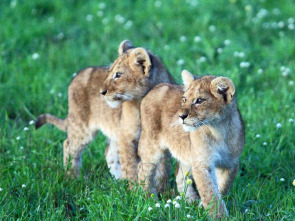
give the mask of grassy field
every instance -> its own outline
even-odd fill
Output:
[[[109,65],[117,56],[117,49],[121,40],[130,39],[134,45],[148,48],[160,56],[179,84],[181,69],[186,69],[197,75],[213,74],[227,76],[235,81],[239,107],[243,117],[246,129],[246,146],[241,158],[241,168],[229,194],[225,199],[230,215],[228,220],[295,220],[295,186],[291,185],[295,177],[295,73],[295,17],[295,2],[291,0],[280,1],[272,0],[222,0],[218,1],[210,0],[117,1],[47,0],[5,0],[0,2],[0,203],[0,220],[79,220],[182,220],[191,219],[206,220],[207,216],[204,210],[197,207],[198,203],[190,204],[183,199],[178,200],[181,207],[177,208],[172,204],[165,209],[166,200],[175,198],[179,193],[171,191],[157,201],[153,198],[146,198],[142,190],[128,191],[126,181],[115,181],[109,174],[103,154],[106,146],[105,138],[100,134],[84,153],[82,177],[72,180],[66,178],[62,161],[62,144],[66,134],[49,125],[37,131],[32,124],[38,115],[47,112],[64,118],[67,113],[67,87],[71,81],[74,73],[87,66],[96,65]],[[172,176],[171,183],[176,182]],[[158,202],[160,207],[154,206]]]

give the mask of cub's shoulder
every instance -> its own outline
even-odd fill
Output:
[[[166,83],[162,83],[158,85],[157,85],[143,98],[142,102],[142,106],[149,105],[154,105],[161,104],[166,101],[168,100],[179,99],[179,97],[181,97],[183,93],[183,86],[179,85],[174,85]]]
[[[157,85],[148,93],[147,97],[148,96],[153,96],[157,95],[157,98],[161,98],[167,96],[168,96],[172,93],[173,94],[183,94],[183,87],[182,85],[178,85],[166,83],[162,83]]]
[[[104,81],[108,73],[109,67],[105,66],[106,67],[99,67],[93,66],[95,67],[87,67],[77,72],[76,77],[75,75],[71,82],[70,87],[75,87],[76,85],[80,85],[80,86],[89,84],[89,81],[95,81],[99,80],[100,81]]]

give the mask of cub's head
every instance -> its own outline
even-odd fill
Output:
[[[182,73],[182,77],[184,85],[185,91],[183,98],[182,107],[178,114],[179,114],[179,119],[183,127],[184,131],[191,132],[195,130],[199,127],[203,125],[212,125],[218,122],[223,119],[226,115],[227,111],[230,107],[234,98],[235,91],[235,87],[233,83],[229,78],[223,77],[204,76],[195,80],[192,74],[185,70]]]
[[[148,91],[150,86],[149,82],[150,78],[149,77],[151,73],[152,63],[151,58],[149,53],[146,49],[142,48],[135,48],[129,40],[124,40],[120,45],[118,50],[119,52],[119,56],[110,68],[108,75],[100,91],[105,98],[107,102],[111,107],[116,108],[120,104],[125,101],[137,99],[142,99]]]

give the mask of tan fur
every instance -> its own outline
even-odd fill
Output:
[[[184,88],[180,86],[165,84],[158,85],[152,90],[148,94],[143,100],[141,104],[142,133],[139,143],[139,155],[142,161],[139,165],[139,171],[138,173],[139,181],[145,181],[145,189],[151,190],[152,186],[152,175],[154,170],[152,165],[157,164],[162,155],[165,150],[169,149],[173,156],[186,166],[186,170],[191,169],[193,177],[202,201],[203,206],[207,208],[212,200],[213,203],[209,213],[215,217],[221,217],[227,214],[225,205],[221,198],[221,194],[226,194],[230,187],[238,170],[239,164],[239,158],[244,146],[244,130],[243,125],[234,95],[235,89],[231,79],[220,77],[206,76],[195,80],[188,72],[183,72],[184,83],[187,90],[183,92]],[[203,102],[195,104],[198,98],[206,99]]]
[[[153,54],[142,48],[134,48],[130,41],[126,40],[119,45],[119,56],[110,68],[91,67],[80,71],[71,83],[68,89],[68,97],[69,109],[67,118],[63,120],[48,114],[42,115],[37,119],[36,124],[37,128],[46,123],[50,123],[55,125],[62,130],[66,130],[68,136],[64,143],[64,165],[67,166],[71,157],[71,165],[70,172],[74,175],[78,175],[81,164],[81,155],[88,143],[92,141],[98,130],[102,131],[108,138],[108,147],[105,153],[107,162],[111,173],[117,178],[128,178],[135,182],[138,158],[137,153],[137,145],[140,133],[140,115],[139,106],[143,97],[153,86],[162,82],[172,82],[172,79],[162,62]],[[159,177],[163,177],[167,176],[168,165],[164,163],[159,163]],[[106,102],[112,102],[112,98],[106,100],[100,92],[105,90],[107,89],[106,97],[118,96],[114,99],[116,103],[116,108],[111,108]],[[113,76],[119,70],[122,74],[121,78],[113,82]],[[167,161],[169,161],[169,154],[166,154]],[[136,169],[133,172],[130,167]],[[125,101],[126,97],[131,98]],[[129,90],[129,94],[124,93]],[[128,97],[131,93],[132,97]]]
[[[159,58],[158,58],[150,52],[143,48],[134,48],[129,41],[125,42],[119,49],[120,56],[114,63],[110,69],[107,77],[101,89],[101,93],[104,95],[107,102],[111,107],[115,108],[122,105],[122,115],[120,125],[120,132],[117,137],[117,142],[120,159],[120,163],[122,171],[122,177],[135,181],[137,177],[137,167],[138,161],[137,146],[141,130],[140,111],[139,109],[142,98],[156,85],[163,82],[172,83],[173,80]],[[164,157],[165,160],[158,164],[158,174],[161,174],[156,180],[167,176],[165,168],[169,168],[170,157],[168,152]],[[117,73],[121,76],[116,77]],[[168,181],[168,177],[164,179]]]

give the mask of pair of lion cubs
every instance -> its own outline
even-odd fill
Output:
[[[184,192],[185,171],[190,171],[195,181],[203,205],[206,209],[211,201],[213,202],[209,213],[215,217],[221,217],[228,214],[221,195],[226,194],[236,175],[239,165],[239,158],[244,146],[244,129],[235,98],[235,88],[233,83],[230,79],[223,77],[204,76],[196,79],[187,71],[182,71],[183,86],[172,84],[173,80],[160,59],[144,48],[134,48],[130,41],[126,40],[119,45],[119,56],[110,68],[90,67],[83,70],[74,78],[68,89],[68,95],[69,109],[67,118],[63,120],[49,114],[40,115],[36,122],[36,129],[46,123],[50,123],[67,132],[67,138],[64,142],[64,163],[66,167],[71,159],[71,165],[70,172],[74,175],[78,175],[81,164],[81,155],[87,144],[92,141],[97,131],[101,131],[108,137],[108,146],[106,152],[106,160],[111,173],[117,178],[127,178],[134,182],[137,181],[137,167],[138,169],[138,182],[144,181],[146,190],[154,191],[154,181],[161,192],[163,185],[163,179],[168,180],[170,164],[170,158],[169,151],[180,163],[176,178],[179,192]],[[198,196],[190,185],[185,196],[190,200],[195,200]],[[138,155],[141,160],[139,164]]]

